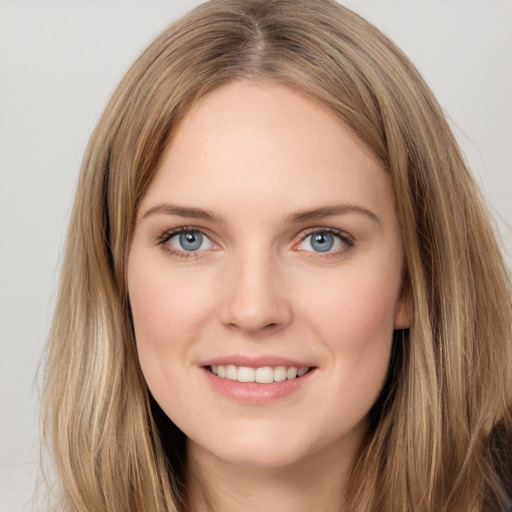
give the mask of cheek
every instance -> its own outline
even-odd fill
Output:
[[[179,369],[176,364],[183,359],[184,347],[183,339],[187,313],[186,308],[189,302],[179,300],[179,292],[154,272],[150,272],[146,266],[139,266],[136,272],[129,273],[128,287],[138,356],[141,369],[147,384],[153,396],[168,415],[173,402],[169,398],[174,397],[174,393],[170,393],[170,389],[178,389],[179,377],[183,378],[181,371],[187,370],[183,364]]]
[[[209,287],[200,279],[191,279],[188,275],[177,273],[170,275],[165,266],[137,265],[134,261],[134,271],[129,274],[128,288],[137,341],[141,343],[165,347],[173,346],[181,338],[187,338],[190,331],[204,320],[206,313],[207,305],[212,303],[209,299]]]
[[[331,366],[336,377],[332,400],[346,413],[355,417],[364,416],[379,396],[388,372],[393,335],[394,317],[399,291],[399,279],[390,274],[372,270],[372,266],[368,265],[359,272],[354,267],[339,277],[321,297],[318,293],[309,303],[309,317],[315,327],[317,336],[330,354]]]
[[[386,287],[380,287],[369,284],[365,286],[366,283],[359,283],[359,286],[355,288],[349,299],[345,302],[346,306],[346,315],[350,328],[356,332],[358,331],[368,339],[377,341],[383,337],[386,339],[392,333],[394,321],[394,314],[396,302],[396,295],[393,291]]]
[[[171,272],[165,258],[149,258],[134,251],[130,257],[128,272],[128,287],[139,361],[143,374],[152,393],[162,405],[168,405],[166,401],[170,387],[176,389],[176,384],[186,377],[193,367],[191,357],[202,332],[207,329],[211,321],[214,302],[211,297],[212,287],[207,283],[212,279],[205,275],[191,278],[189,271],[185,272],[175,269]]]
[[[385,294],[378,294],[374,288],[366,290],[363,286],[355,293],[351,294],[350,300],[345,303],[344,320],[337,322],[337,331],[333,336],[333,344],[332,348],[336,355],[336,364],[341,374],[360,392],[364,389],[368,392],[372,402],[376,399],[384,382],[388,370],[393,330],[393,307],[390,306]]]
[[[329,332],[328,339],[335,340],[348,350],[358,351],[366,343],[376,343],[390,338],[393,330],[395,312],[399,292],[398,287],[399,281],[379,272],[372,272],[367,268],[363,273],[349,270],[343,275],[326,285],[322,294],[318,293],[309,296],[307,303],[309,314],[315,321],[318,328]]]

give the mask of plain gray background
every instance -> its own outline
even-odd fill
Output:
[[[36,377],[47,335],[56,292],[59,264],[73,192],[86,142],[110,94],[126,69],[143,48],[163,27],[198,1],[172,0],[0,0],[0,512],[15,512],[38,509],[32,502],[38,463],[38,413],[40,379]],[[512,0],[348,0],[344,3],[374,23],[399,44],[418,66],[447,112],[469,162],[494,212],[510,267],[512,257]]]

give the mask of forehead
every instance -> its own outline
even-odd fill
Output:
[[[209,92],[194,104],[174,132],[170,143],[164,152],[158,170],[143,201],[199,201],[202,207],[215,209],[222,205],[238,206],[241,212],[252,205],[254,209],[262,211],[269,204],[295,209],[318,207],[318,203],[336,203],[353,199],[374,204],[390,203],[390,185],[388,177],[371,153],[330,110],[303,94],[282,85],[244,82],[234,82]]]

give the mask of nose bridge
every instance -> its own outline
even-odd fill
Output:
[[[271,251],[255,249],[242,252],[237,256],[233,256],[232,260],[226,271],[226,297],[223,309],[222,320],[224,324],[237,327],[248,332],[257,332],[264,328],[276,330],[285,326],[291,320],[291,310],[283,286],[283,278],[279,263]]]

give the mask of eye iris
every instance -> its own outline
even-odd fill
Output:
[[[186,251],[196,251],[201,247],[203,239],[202,234],[198,232],[186,232],[180,234],[179,239],[181,247]]]
[[[326,252],[332,249],[334,245],[334,236],[329,233],[317,233],[312,236],[311,245],[314,250],[318,252]]]

